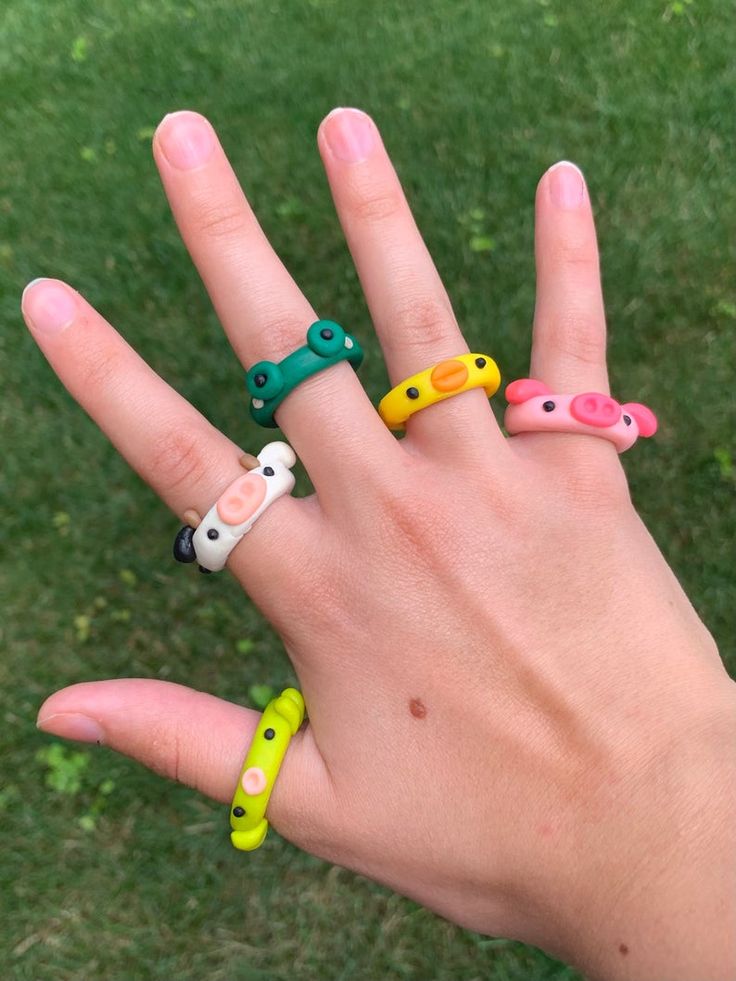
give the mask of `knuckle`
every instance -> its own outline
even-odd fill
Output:
[[[149,765],[154,772],[159,775],[177,782],[186,782],[182,769],[182,751],[181,738],[178,728],[174,727],[154,724],[150,737],[148,748],[151,757]]]
[[[294,350],[295,343],[299,343],[300,337],[302,344],[308,322],[294,314],[274,311],[264,311],[260,319],[264,325],[259,334],[258,345],[261,351],[268,352],[269,360],[276,360]],[[260,358],[254,358],[254,362],[260,360]]]
[[[592,514],[598,518],[618,513],[630,502],[629,489],[624,471],[617,459],[601,459],[602,451],[613,448],[602,446],[581,446],[579,450],[569,455],[566,461],[564,480],[564,487],[570,506],[580,513]]]
[[[605,363],[606,355],[606,347],[605,332],[596,325],[597,317],[578,309],[569,309],[560,313],[554,324],[550,325],[548,333],[550,343],[563,358],[587,367],[599,367]]]
[[[449,301],[437,296],[426,296],[418,298],[404,300],[396,311],[395,317],[401,332],[402,345],[407,341],[418,348],[429,348],[436,349],[446,343],[449,331],[454,327],[455,319]]]
[[[252,215],[244,205],[236,203],[225,203],[208,201],[195,205],[194,218],[194,223],[201,233],[212,239],[221,239],[238,238],[244,235],[253,225]]]
[[[375,523],[380,534],[385,536],[390,547],[413,556],[413,565],[444,565],[444,549],[445,534],[452,534],[447,525],[451,518],[445,503],[427,492],[426,488],[431,487],[431,481],[416,474],[416,479],[397,479],[395,474],[389,478],[376,483],[374,490],[374,504],[381,520]]]
[[[350,206],[353,218],[361,223],[370,224],[379,224],[396,216],[402,209],[404,205],[404,199],[402,193],[394,187],[380,189],[376,188],[364,194],[356,196]]]
[[[175,490],[181,487],[192,488],[198,486],[212,471],[212,462],[205,436],[200,431],[185,430],[175,426],[170,426],[155,440],[151,449],[150,469],[168,490]]]
[[[86,352],[81,361],[80,370],[82,391],[86,392],[99,391],[108,391],[119,385],[126,376],[127,353],[116,346],[108,346],[103,349]]]
[[[600,275],[599,258],[595,241],[586,233],[580,233],[576,235],[570,234],[557,243],[557,248],[553,251],[556,265],[582,271],[585,274],[596,278]]]

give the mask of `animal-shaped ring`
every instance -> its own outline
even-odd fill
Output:
[[[639,403],[619,403],[608,395],[592,392],[577,394],[557,394],[541,381],[525,378],[510,383],[506,388],[505,394],[510,404],[506,409],[504,423],[509,436],[525,432],[547,432],[580,433],[601,437],[613,443],[619,454],[630,448],[639,436],[650,437],[656,433],[658,424],[656,416],[647,406]]]
[[[269,702],[260,719],[242,767],[240,776],[233,798],[230,811],[231,841],[237,849],[249,851],[259,848],[269,828],[265,813],[282,762],[292,738],[301,725],[305,714],[304,700],[300,692],[293,688],[287,688],[276,698]]]
[[[402,429],[410,416],[428,406],[474,388],[483,387],[489,399],[497,391],[500,384],[500,373],[495,361],[485,354],[470,353],[460,355],[430,367],[406,379],[386,394],[379,404],[378,411],[383,421],[392,430]]]
[[[268,443],[256,457],[244,455],[240,462],[250,472],[240,476],[230,484],[203,518],[192,508],[183,515],[188,523],[181,528],[176,537],[173,550],[176,560],[185,563],[198,562],[200,570],[205,573],[219,571],[224,567],[231,552],[260,516],[276,499],[292,491],[295,481],[292,469],[296,462],[296,455],[288,444],[279,441]]]
[[[278,428],[273,415],[288,395],[305,379],[345,359],[357,370],[363,359],[363,352],[356,338],[348,334],[339,324],[329,320],[319,320],[312,324],[307,331],[306,344],[293,352],[280,362],[262,361],[254,365],[246,374],[246,387],[251,396],[250,411],[253,420],[267,428]]]

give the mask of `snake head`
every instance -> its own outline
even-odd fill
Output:
[[[300,692],[293,688],[286,688],[281,694],[273,703],[273,710],[286,720],[293,736],[297,731],[304,720],[305,709],[304,700]]]

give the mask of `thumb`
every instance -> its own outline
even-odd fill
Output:
[[[134,759],[158,774],[191,786],[219,802],[231,802],[244,759],[261,714],[199,691],[164,681],[141,679],[122,679],[77,684],[52,694],[40,708],[37,725],[42,731],[65,738],[104,745]],[[332,783],[309,726],[305,727],[292,738],[269,801],[267,818],[282,835],[301,847],[326,857],[325,849],[332,836],[329,825],[334,812]]]

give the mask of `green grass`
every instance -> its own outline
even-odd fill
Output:
[[[230,580],[185,575],[168,560],[174,521],[65,394],[21,325],[17,299],[28,278],[59,275],[79,287],[159,371],[221,427],[244,443],[258,442],[245,412],[241,376],[173,226],[150,156],[150,133],[165,111],[196,107],[211,117],[270,236],[319,312],[350,325],[371,348],[369,319],[337,225],[314,144],[316,124],[334,104],[360,105],[375,114],[471,344],[491,349],[508,378],[526,371],[533,300],[532,207],[536,179],[558,157],[575,159],[587,172],[601,240],[614,390],[654,405],[664,424],[657,438],[626,461],[639,508],[736,673],[734,543],[736,294],[733,288],[735,191],[732,177],[736,26],[728,4],[717,1],[568,3],[557,0],[424,0],[420,2],[191,0],[5,0],[0,13],[2,155],[0,166],[0,351],[3,367],[2,444],[2,734],[0,958],[2,977],[19,981],[100,981],[386,978],[449,981],[573,978],[572,973],[522,945],[494,942],[455,928],[379,887],[299,853],[275,837],[245,862],[231,854],[222,809],[105,751],[91,753],[72,792],[47,790],[38,750],[50,742],[32,726],[39,703],[48,692],[81,679],[141,675],[177,680],[240,701],[253,683],[282,685],[291,675],[277,638]],[[377,399],[386,381],[375,344],[363,380]]]

